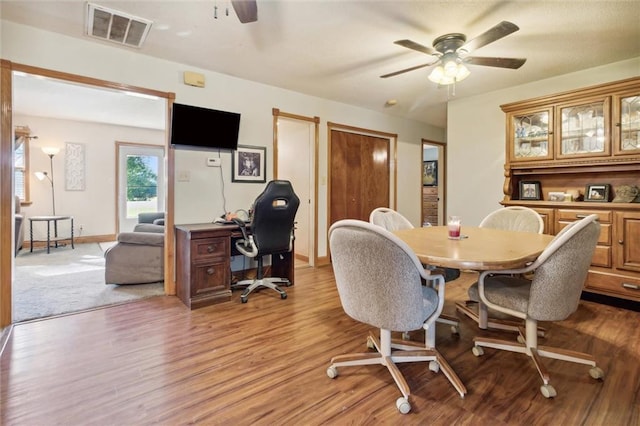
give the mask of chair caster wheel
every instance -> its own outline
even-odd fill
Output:
[[[604,373],[602,369],[598,367],[592,367],[589,371],[590,376],[594,379],[598,380],[599,379],[603,379],[604,377]]]
[[[542,394],[545,398],[552,398],[556,396],[557,394],[556,390],[550,385],[546,384],[541,386],[540,390]]]
[[[398,410],[401,414],[406,414],[410,412],[411,410],[411,406],[408,401],[407,398],[401,397],[399,398],[398,398],[396,402],[396,406]]]
[[[474,346],[472,349],[472,353],[477,357],[483,356],[484,352],[482,348],[483,347],[478,346]]]
[[[247,303],[248,299],[246,296],[241,296],[241,298],[240,298],[242,303]]]
[[[287,294],[285,293],[281,293],[281,299],[285,299],[287,298]]]
[[[336,367],[335,366],[332,366],[328,367],[326,372],[328,377],[332,379],[336,378],[338,376],[338,372]]]
[[[434,361],[430,361],[429,364],[429,370],[435,373],[438,373],[440,369],[440,366],[438,362]]]

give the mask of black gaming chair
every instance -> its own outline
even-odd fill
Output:
[[[286,299],[287,293],[276,284],[280,283],[290,286],[289,279],[273,277],[265,278],[263,267],[263,255],[275,255],[290,252],[293,246],[295,217],[299,204],[299,199],[295,193],[290,182],[285,180],[273,180],[268,183],[265,189],[256,199],[254,203],[253,216],[249,229],[242,221],[237,220],[244,237],[236,241],[236,247],[239,252],[248,257],[256,257],[258,262],[257,269],[257,277],[253,280],[243,280],[232,285],[232,289],[246,287],[241,296],[242,303],[247,303],[248,295],[255,289],[261,287],[267,287],[279,292],[282,299]]]

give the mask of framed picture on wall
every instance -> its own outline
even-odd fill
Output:
[[[423,186],[438,186],[438,166],[437,161],[423,161],[423,165],[422,178]]]
[[[232,182],[266,183],[266,147],[238,145],[238,149],[232,152]]]

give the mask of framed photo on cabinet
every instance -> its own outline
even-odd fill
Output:
[[[609,202],[610,184],[590,184],[586,186],[585,192],[584,201],[599,202]]]
[[[519,189],[520,189],[520,200],[542,200],[541,193],[541,186],[539,181],[521,181]]]

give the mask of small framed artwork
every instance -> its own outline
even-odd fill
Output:
[[[423,161],[423,172],[422,174],[423,186],[438,186],[438,170],[437,165],[438,167],[437,161]]]
[[[233,151],[232,156],[232,182],[266,183],[266,147],[252,146],[246,146],[238,145],[237,150]]]
[[[541,200],[541,187],[539,181],[520,181],[520,200]]]
[[[610,184],[590,184],[586,186],[584,201],[597,202],[609,202]]]

